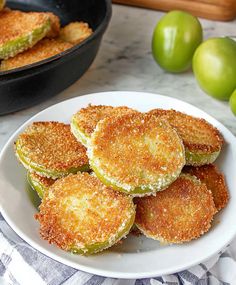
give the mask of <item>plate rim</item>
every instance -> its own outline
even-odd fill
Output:
[[[178,265],[178,269],[169,268],[158,273],[158,269],[154,272],[152,271],[148,273],[147,272],[131,273],[115,271],[111,271],[104,269],[97,269],[90,266],[82,265],[69,260],[50,251],[35,242],[21,231],[18,227],[8,216],[6,212],[2,206],[0,200],[0,211],[2,215],[5,220],[9,225],[14,232],[35,249],[47,256],[61,263],[76,269],[81,270],[88,273],[95,274],[101,276],[113,278],[131,279],[148,278],[156,277],[161,275],[177,273],[183,270],[185,270],[200,263],[210,259],[212,257],[219,254],[222,250],[226,248],[236,236],[236,230],[227,240],[224,245],[217,249],[217,251],[209,254],[199,261],[194,260],[193,262],[187,264],[181,265],[183,266]],[[228,133],[236,143],[236,139],[232,132],[221,123],[212,116],[207,113],[199,108],[189,103],[179,99],[166,95],[162,95],[158,93],[137,91],[108,91],[104,92],[99,92],[91,93],[74,97],[57,103],[50,106],[44,109],[32,116],[28,119],[15,130],[5,144],[0,152],[0,161],[2,160],[2,156],[8,148],[10,143],[12,144],[13,139],[20,131],[37,117],[43,113],[49,111],[54,108],[58,105],[62,105],[69,101],[75,101],[81,98],[98,96],[107,95],[110,93],[117,95],[124,93],[131,95],[154,95],[158,97],[160,101],[167,98],[176,102],[183,103],[187,106],[189,106],[202,113],[212,121],[216,123]]]

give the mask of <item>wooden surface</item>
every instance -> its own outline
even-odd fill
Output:
[[[217,20],[226,21],[233,20],[236,16],[236,0],[113,0],[113,3],[125,4],[128,5],[141,7],[159,10],[165,11],[174,10],[184,10],[189,12],[196,16],[213,20]]]

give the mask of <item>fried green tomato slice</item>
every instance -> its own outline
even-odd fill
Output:
[[[13,69],[17,68],[38,62],[53,56],[62,52],[72,47],[72,45],[71,44],[54,39],[44,39],[39,42],[33,47],[23,52],[16,55],[17,56],[2,61],[0,67],[0,71],[4,71]]]
[[[43,197],[45,192],[48,191],[49,188],[53,183],[54,185],[55,179],[44,177],[39,175],[35,172],[32,172],[28,171],[27,174],[27,179],[32,189],[36,191],[38,195],[42,200]]]
[[[0,21],[0,59],[6,59],[10,57],[13,57],[17,54],[24,51],[33,46],[44,37],[50,30],[51,26],[51,22],[50,17],[47,13],[29,12],[28,13],[15,10],[7,10],[7,9],[1,12]]]
[[[184,167],[183,171],[198,178],[201,182],[205,183],[208,189],[211,190],[213,197],[214,202],[217,210],[219,211],[224,208],[227,204],[229,200],[229,194],[228,190],[224,176],[215,165],[211,164],[208,164],[210,165],[206,165],[197,167],[188,166]]]
[[[124,116],[107,118],[99,122],[91,137],[91,141],[87,152],[90,162],[91,167],[99,179],[105,184],[116,190],[135,196],[149,195],[165,188],[178,177],[185,163],[184,148],[182,142],[177,133],[167,122],[159,119],[152,115],[137,113],[133,113]]]
[[[71,173],[76,173],[79,171],[89,171],[88,158],[86,154],[86,148],[76,140],[70,130],[70,126],[69,125],[57,122],[35,122],[27,128],[23,133],[21,133],[16,141],[15,146],[16,155],[21,163],[29,170],[35,172],[39,175],[55,179],[65,176]]]
[[[93,32],[91,28],[89,27],[88,23],[82,22],[71,22],[60,30],[60,36],[59,36],[61,40],[68,42],[74,45],[80,43],[90,36]]]
[[[0,0],[0,11],[4,8],[5,4],[6,1],[4,0]]]
[[[131,197],[115,191],[101,183],[97,178],[86,173],[79,173],[75,175],[70,175],[55,182],[45,194],[40,205],[40,213],[35,216],[40,224],[40,233],[42,237],[50,243],[55,244],[62,249],[68,251],[75,253],[89,255],[103,250],[112,246],[128,234],[134,222],[135,214],[135,207]]]
[[[136,215],[135,224],[145,236],[166,243],[181,243],[190,241],[198,238],[209,230],[211,226],[211,222],[216,211],[211,191],[207,189],[206,185],[202,183],[193,176],[180,174],[182,175],[164,191],[159,192],[154,196],[135,199],[136,209]]]
[[[103,119],[109,117],[116,116],[120,116],[126,114],[137,112],[136,110],[124,106],[116,107],[100,105],[88,105],[88,107],[80,109],[77,113],[72,116],[71,123],[71,128],[72,132],[75,136],[83,145],[88,146],[91,136],[96,127],[98,122]]]
[[[215,161],[219,154],[221,150],[223,143],[223,138],[219,131],[213,126],[205,120],[188,115],[174,110],[153,109],[149,113],[163,119],[167,119],[171,126],[175,128],[182,139],[185,147],[186,164],[189,165],[198,166],[211,163]]]

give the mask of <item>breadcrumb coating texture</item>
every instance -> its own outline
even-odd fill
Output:
[[[23,35],[26,35],[30,33],[34,30],[41,27],[43,25],[49,20],[49,15],[46,14],[48,13],[28,12],[24,12],[16,10],[12,10],[4,9],[4,10],[0,12],[0,45],[2,45],[9,41],[15,40]]]
[[[71,132],[69,125],[57,122],[35,122],[27,128],[24,132],[20,134],[16,142],[17,146],[17,152],[20,151],[29,165],[32,164],[41,166],[45,169],[58,172],[63,171],[67,171],[72,168],[78,168],[88,164],[88,159],[86,153],[86,148],[77,141]]]
[[[145,236],[164,242],[171,243],[183,243],[197,238],[209,230],[211,226],[211,222],[216,211],[211,191],[207,189],[206,185],[202,183],[194,177],[189,175],[182,175],[165,190],[157,193],[156,196],[152,196],[141,198],[135,198],[136,207],[136,218],[135,223]]]
[[[108,117],[125,115],[126,114],[137,112],[136,110],[123,106],[116,107],[100,105],[88,105],[88,107],[80,109],[74,116],[73,114],[72,122],[74,119],[74,121],[80,130],[82,132],[86,135],[84,136],[90,137],[96,127],[98,122],[103,119]]]
[[[166,119],[177,131],[182,139],[185,147],[191,152],[195,153],[195,152],[199,153],[208,154],[220,151],[223,144],[223,138],[219,131],[213,126],[205,120],[188,115],[177,111],[173,110],[153,109],[149,113],[158,117]]]
[[[125,230],[129,231],[132,225],[131,223],[135,213],[135,208],[131,198],[125,195],[116,192],[102,184],[97,178],[86,173],[80,173],[75,175],[70,175],[56,181],[45,195],[40,206],[40,213],[35,216],[40,223],[40,233],[43,238],[65,250],[71,250],[72,248],[83,249],[86,253],[86,247],[98,244],[105,244],[107,248],[123,237],[118,235]]]
[[[47,37],[50,38],[54,38],[59,36],[60,30],[60,20],[58,16],[51,12],[47,12],[45,13],[49,16],[51,23],[51,27],[48,33],[47,32]]]
[[[29,174],[32,181],[35,183],[42,185],[45,189],[50,187],[51,185],[55,183],[55,179],[50,178],[38,175],[36,172],[30,172]]]
[[[39,42],[33,47],[21,53],[20,53],[13,57],[2,61],[0,68],[1,71],[9,70],[20,67],[28,65],[33,63],[38,62],[53,56],[62,52],[72,47],[73,46],[69,43],[63,42],[59,40],[53,39],[44,39]]]
[[[78,44],[83,41],[90,36],[93,32],[91,28],[89,27],[88,23],[80,22],[72,22],[70,23],[61,29],[60,34],[60,38],[64,41],[68,42],[72,44]]]
[[[111,117],[101,120],[98,124],[91,138],[91,143],[88,149],[88,154],[90,161],[91,168],[102,176],[112,184],[124,188],[127,192],[135,190],[135,187],[149,188],[151,192],[156,192],[169,184],[178,177],[185,163],[184,150],[181,140],[175,130],[165,121],[159,119],[151,115],[138,113],[134,113],[118,117]]]
[[[211,190],[213,197],[214,202],[216,207],[218,211],[224,208],[227,204],[229,200],[229,194],[228,190],[224,176],[218,169],[215,165],[211,164],[207,165],[206,165],[198,167],[185,166],[183,170],[185,172],[197,177],[201,182],[205,183],[208,189]]]

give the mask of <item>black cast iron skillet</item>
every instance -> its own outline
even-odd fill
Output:
[[[0,115],[6,114],[15,111],[34,105],[60,92],[81,77],[91,64],[97,53],[103,35],[109,22],[111,15],[111,0],[15,0],[13,1],[7,1],[7,6],[13,9],[17,9],[27,11],[51,11],[60,17],[62,25],[75,21],[81,20],[89,23],[94,32],[90,37],[80,44],[62,53],[48,59],[27,66],[4,72],[0,72]]]

